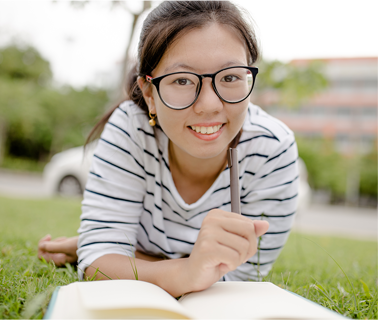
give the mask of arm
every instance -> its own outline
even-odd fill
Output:
[[[42,258],[48,262],[53,261],[55,265],[59,267],[63,266],[67,263],[77,263],[77,253],[76,255],[78,240],[78,236],[68,238],[62,237],[51,240],[51,235],[47,235],[41,239],[38,244],[38,258],[42,260]],[[136,251],[135,253],[135,257],[140,260],[151,261],[159,261],[164,259],[162,258],[148,255],[142,252]]]
[[[197,240],[189,258],[158,261],[146,261],[139,259],[136,254],[135,263],[138,273],[138,279],[158,285],[173,296],[179,296],[188,292],[204,290],[220,279],[226,273],[235,269],[256,253],[257,249],[257,238],[267,231],[268,223],[264,221],[254,221],[236,214],[216,209],[209,212],[204,220]],[[94,261],[85,271],[86,276],[93,277],[97,268],[112,279],[135,279],[131,264],[130,257],[114,254],[109,254],[101,257]],[[96,279],[108,279],[100,273],[96,273]]]

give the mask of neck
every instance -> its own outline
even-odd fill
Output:
[[[211,185],[216,179],[221,172],[226,168],[227,164],[227,150],[225,149],[221,154],[214,158],[208,159],[202,159],[191,157],[185,154],[176,151],[171,142],[169,142],[169,159],[172,176],[175,182],[175,178],[181,178],[190,183],[208,183]]]

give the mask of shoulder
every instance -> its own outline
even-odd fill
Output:
[[[258,106],[250,103],[248,109],[247,116],[243,126],[243,131],[251,135],[256,134],[266,135],[273,137],[277,140],[280,141],[285,139],[289,136],[294,136],[293,132],[281,121],[275,118],[267,113]]]
[[[149,125],[148,121],[148,117],[145,111],[138,106],[132,101],[128,100],[123,102],[115,109],[113,113],[109,119],[107,126],[115,127],[131,137],[137,140],[144,140],[147,138],[155,136],[153,128]]]
[[[245,143],[250,143],[252,147],[261,147],[267,152],[271,152],[278,148],[280,145],[295,141],[294,134],[283,122],[273,117],[260,108],[260,107],[250,103],[248,108],[248,112],[243,125],[243,132],[239,144],[240,146]]]
[[[146,112],[136,105],[133,101],[127,100],[119,104],[119,105],[114,111],[110,119],[121,117],[126,121],[134,122],[138,122],[142,119],[146,119]]]
[[[243,131],[239,143],[238,148],[243,155],[247,155],[256,154],[267,160],[284,150],[293,146],[296,150],[294,133],[281,121],[273,117],[257,106],[250,103],[245,121],[243,125]]]

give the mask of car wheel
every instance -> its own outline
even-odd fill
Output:
[[[83,191],[81,185],[79,181],[75,176],[69,175],[70,176],[65,176],[60,182],[58,188],[58,194],[62,196],[67,197],[81,196],[83,195]]]

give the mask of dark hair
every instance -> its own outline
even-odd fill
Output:
[[[246,45],[248,56],[248,65],[252,65],[258,58],[259,54],[257,43],[253,29],[242,17],[242,12],[235,5],[228,1],[165,1],[149,13],[143,24],[138,47],[138,60],[137,64],[128,76],[127,87],[127,91],[129,98],[148,114],[148,108],[137,82],[138,77],[143,77],[151,73],[157,66],[169,46],[182,35],[193,29],[203,27],[208,24],[216,22],[220,24],[229,26],[239,32]],[[106,123],[118,105],[107,112],[91,131],[86,143],[96,138],[102,131]],[[236,146],[240,138],[240,131],[232,143],[232,146]]]

